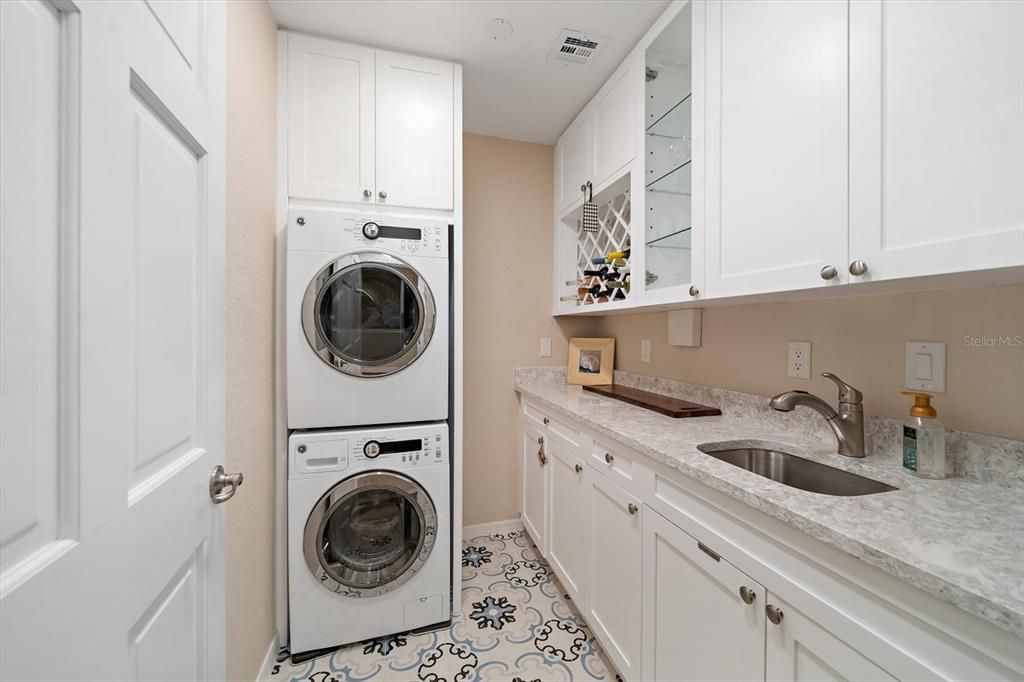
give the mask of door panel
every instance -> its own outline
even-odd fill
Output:
[[[636,104],[638,97],[639,80],[637,72],[639,62],[635,59],[626,62],[609,81],[612,85],[593,103],[594,146],[594,176],[592,181],[596,187],[610,179],[613,173],[627,164],[635,157],[636,143],[635,129],[637,125]]]
[[[289,193],[291,197],[370,203],[374,186],[374,53],[372,49],[288,33],[288,129]]]
[[[551,475],[549,560],[556,570],[570,596],[580,610],[585,608],[585,590],[588,563],[587,548],[588,513],[586,489],[582,462],[566,447],[554,439],[549,439],[548,447]]]
[[[850,191],[851,195],[850,258],[867,262],[868,273],[853,280],[889,279],[1024,264],[1024,97],[1024,2],[954,0],[927,2],[879,0],[851,3]]]
[[[377,193],[375,199],[379,204],[441,209],[453,208],[454,162],[454,67],[450,63],[379,51],[376,55],[377,177]]]
[[[592,119],[586,110],[579,118],[562,136],[557,147],[559,175],[558,182],[559,191],[558,206],[560,211],[565,211],[582,200],[581,185],[592,179]]]
[[[827,282],[819,273],[825,264],[840,268],[846,261],[847,225],[847,19],[848,3],[843,0],[783,0],[768,3],[757,0],[714,0],[707,3],[706,206],[708,294],[716,297],[822,286],[842,281],[843,275]]]
[[[34,413],[43,457],[33,476],[39,480],[38,499],[58,516],[45,542],[17,555],[0,546],[0,675],[4,679],[224,679],[223,511],[210,500],[210,472],[224,457],[223,296],[224,268],[224,4],[215,2],[157,3],[133,2],[61,4],[59,13],[39,3],[2,3],[4,123],[22,126],[19,134],[29,139],[39,128],[34,121],[8,117],[8,92],[32,72],[39,94],[45,81],[58,89],[57,153],[41,161],[56,185],[34,211],[41,221],[32,249],[35,259],[49,259],[48,277],[17,280],[20,271],[3,269],[3,292],[18,289],[57,301],[46,308],[56,321],[34,326],[40,377],[48,377],[35,394],[44,410]],[[39,35],[41,7],[59,24],[60,62],[57,77],[9,35]],[[6,165],[1,205],[3,245],[24,229],[22,198],[7,193]],[[5,439],[13,414],[4,403],[3,477],[26,450]],[[41,99],[35,120],[53,122],[52,105]],[[5,303],[2,323],[4,343],[14,328]],[[32,512],[34,524],[42,529],[40,512]],[[5,396],[8,365],[4,356]]]
[[[549,484],[549,477],[545,461],[548,457],[545,440],[539,431],[523,423],[520,434],[522,477],[522,490],[521,513],[524,524],[543,556],[547,554],[547,535]]]

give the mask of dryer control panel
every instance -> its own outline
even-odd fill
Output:
[[[421,425],[293,433],[289,439],[290,479],[307,478],[342,472],[352,473],[371,469],[406,470],[448,462],[448,429],[445,423]]]
[[[343,212],[326,209],[310,209],[292,208],[289,212],[288,235],[288,250],[315,251],[385,250],[401,255],[441,258],[448,258],[449,224],[442,220],[425,218]]]

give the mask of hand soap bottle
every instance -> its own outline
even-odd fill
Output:
[[[903,422],[902,431],[903,457],[903,467],[909,472],[922,478],[941,479],[946,478],[945,428],[937,419],[937,412],[930,404],[930,394],[903,391],[902,395],[914,396],[915,401],[910,410],[910,418]]]

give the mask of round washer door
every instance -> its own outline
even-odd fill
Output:
[[[394,472],[374,471],[356,475],[342,481],[329,490],[314,506],[304,529],[303,550],[307,565],[319,582],[332,592],[357,597],[368,597],[386,594],[408,581],[420,570],[432,551],[437,534],[437,517],[434,505],[426,491],[412,479]]]
[[[302,327],[311,348],[325,363],[345,374],[362,377],[376,377],[389,375],[408,367],[424,353],[433,335],[436,313],[435,301],[427,284],[417,271],[404,261],[384,253],[362,252],[339,257],[320,270],[307,287],[302,303]]]

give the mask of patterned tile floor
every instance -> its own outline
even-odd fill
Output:
[[[283,652],[270,680],[285,682],[332,682],[374,680],[421,680],[427,682],[499,681],[524,682],[587,680],[610,680],[618,678],[554,575],[525,532],[521,529],[464,539],[462,554],[463,577],[462,614],[454,618],[450,629],[419,635],[396,635],[354,644],[304,664],[291,665]]]

